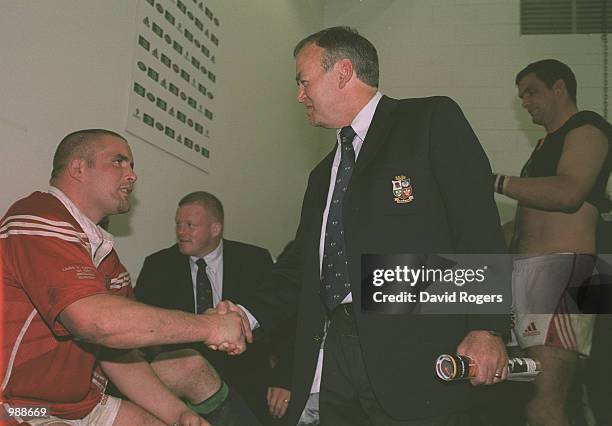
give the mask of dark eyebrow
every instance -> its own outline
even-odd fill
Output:
[[[132,161],[126,156],[122,154],[116,154],[113,161],[119,160],[123,162],[129,162],[130,165],[133,170],[134,166],[134,162]]]

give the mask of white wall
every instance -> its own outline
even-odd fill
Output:
[[[125,132],[127,103],[130,86],[137,0],[3,0],[0,4],[0,164],[0,210],[2,215],[14,200],[33,191],[47,186],[53,152],[62,137],[73,130],[94,127],[113,129],[126,136],[133,151],[139,180],[133,195],[133,207],[131,213],[111,218],[111,230],[117,237],[117,248],[123,261],[135,278],[145,255],[174,243],[173,220],[178,198],[193,190],[208,190],[218,195],[226,207],[226,237],[263,245],[276,254],[294,234],[308,173],[320,156],[320,132],[308,126],[302,109],[295,100],[294,62],[291,54],[294,44],[305,35],[321,28],[323,4],[319,1],[251,0],[210,0],[206,3],[220,16],[223,28],[217,74],[216,117],[222,123],[211,148],[214,160],[208,175]]]
[[[308,171],[333,145],[333,134],[308,127],[302,108],[295,101],[294,65],[291,53],[297,40],[325,26],[343,24],[355,26],[380,49],[382,91],[396,98],[448,94],[459,102],[484,146],[496,171],[516,175],[542,132],[519,107],[513,77],[526,63],[549,56],[567,62],[578,75],[580,107],[602,112],[602,47],[599,35],[519,36],[519,0],[265,0],[208,0],[224,23],[216,116],[222,124],[212,150],[214,159],[208,175],[127,133],[134,154],[139,177],[131,214],[113,217],[111,225],[121,257],[132,274],[138,274],[144,255],[173,243],[173,218],[177,198],[192,190],[203,189],[219,194],[227,209],[226,236],[266,246],[276,255],[294,232]],[[0,209],[3,213],[16,198],[47,185],[53,151],[61,137],[77,128],[104,127],[124,133],[135,31],[136,0],[3,0],[0,4],[0,178]],[[506,221],[513,213],[513,203],[499,197],[502,217]]]
[[[589,109],[603,113],[603,49],[600,35],[566,35],[520,36],[520,0],[334,0],[326,2],[324,13],[325,26],[349,25],[357,28],[378,47],[381,65],[381,90],[394,98],[438,95],[449,95],[460,104],[489,156],[493,169],[501,173],[517,175],[539,137],[544,136],[543,128],[533,125],[528,114],[521,109],[514,83],[515,74],[531,61],[547,58],[556,58],[568,64],[576,74],[578,82],[578,101],[580,109]],[[513,217],[515,204],[505,197],[498,197],[498,203],[503,222]]]

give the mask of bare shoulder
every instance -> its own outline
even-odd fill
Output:
[[[565,141],[564,149],[582,147],[582,149],[587,148],[598,149],[605,154],[608,150],[608,140],[605,134],[597,127],[591,124],[585,124],[568,132]]]

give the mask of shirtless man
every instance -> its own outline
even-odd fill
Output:
[[[522,105],[530,114],[533,122],[544,127],[547,135],[539,140],[531,156],[523,168],[520,177],[499,175],[494,175],[494,190],[518,201],[510,252],[517,254],[513,277],[514,304],[517,313],[514,328],[514,337],[527,355],[541,361],[543,372],[536,378],[534,395],[527,405],[526,413],[530,426],[547,425],[561,426],[570,424],[565,409],[568,392],[575,373],[577,356],[589,356],[594,316],[579,313],[579,308],[566,290],[568,286],[577,286],[590,276],[594,265],[596,248],[595,236],[600,206],[605,199],[606,186],[610,171],[609,140],[612,133],[610,124],[597,114],[589,111],[578,111],[576,104],[576,78],[568,66],[556,60],[549,59],[532,63],[517,74],[516,82]]]

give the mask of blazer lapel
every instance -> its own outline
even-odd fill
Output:
[[[235,264],[238,256],[234,251],[231,243],[224,239],[223,242],[223,272],[222,293],[221,300],[230,300],[234,301],[238,298],[236,296],[240,282],[238,272],[240,270],[240,266]]]
[[[351,178],[351,184],[355,179],[355,177],[362,173],[376,156],[376,155],[386,143],[388,139],[387,137],[391,130],[393,122],[393,113],[398,105],[399,101],[383,95],[379,102],[358,157],[355,165],[355,169]]]
[[[302,213],[308,213],[307,227],[304,231],[308,233],[310,237],[306,239],[307,245],[304,249],[307,254],[305,258],[309,266],[304,269],[307,271],[312,271],[311,279],[306,281],[318,282],[319,260],[319,239],[322,226],[323,216],[329,190],[331,174],[331,169],[337,146],[334,144],[333,148],[329,154],[313,169],[308,184],[307,194],[305,198]]]
[[[359,205],[359,185],[360,177],[376,157],[389,140],[388,136],[394,124],[393,113],[400,101],[383,96],[379,102],[358,157],[355,166],[344,200],[343,211],[344,233],[347,256],[358,263],[360,254],[358,250],[357,241],[352,240],[353,230],[357,229],[359,221],[359,216],[350,212],[352,211],[352,207]],[[361,305],[361,289],[359,283],[358,274],[352,277],[353,286],[351,290],[353,301],[356,305]],[[355,273],[356,269],[352,269],[349,273]]]
[[[369,166],[373,161],[381,150],[389,142],[389,135],[395,122],[393,115],[400,101],[384,96],[380,100],[373,117],[355,165],[353,173],[344,198],[343,213],[343,217],[345,233],[345,241],[348,248],[353,243],[350,239],[351,234],[350,229],[356,229],[359,218],[356,214],[351,214],[353,207],[359,205],[360,199],[360,179]]]
[[[332,151],[320,162],[313,173],[312,189],[316,191],[314,195],[313,199],[316,204],[312,207],[316,208],[318,213],[317,218],[317,222],[314,228],[320,230],[322,225],[322,219],[326,204],[329,190],[331,174],[331,170],[336,150],[337,148],[335,143]]]
[[[184,300],[184,310],[191,312],[195,312],[195,304],[192,278],[190,265],[189,256],[181,254],[178,250],[178,246],[176,247],[177,259],[177,265],[178,265],[176,278],[178,282],[177,284],[179,288],[177,291],[179,294],[177,300]]]

